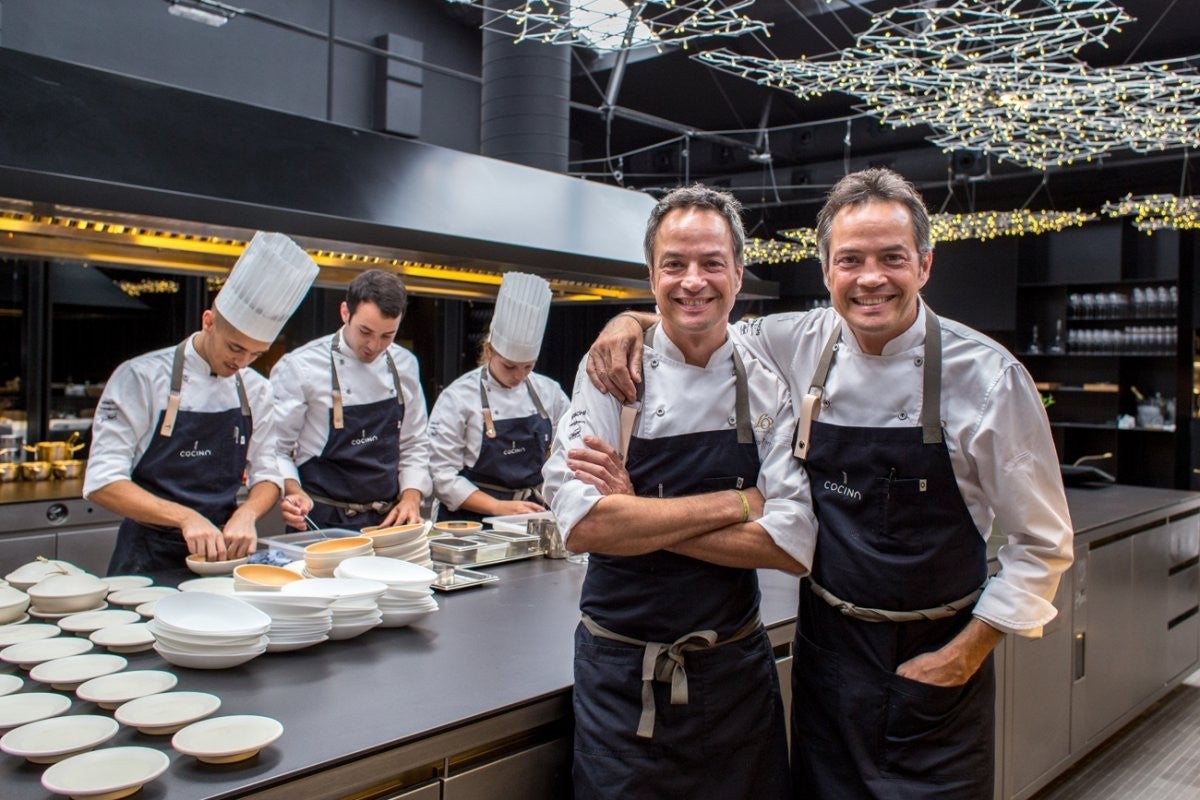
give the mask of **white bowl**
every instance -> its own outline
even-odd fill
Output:
[[[72,691],[85,681],[122,670],[127,666],[127,660],[119,655],[105,654],[85,654],[47,661],[33,667],[30,672],[30,678],[43,683],[49,683],[55,690]]]
[[[125,624],[97,629],[90,634],[88,638],[95,644],[107,648],[113,653],[133,653],[149,650],[155,640],[154,634],[149,630],[148,623],[140,623]]]
[[[158,600],[151,600],[146,602],[141,603],[134,607],[134,609],[138,614],[144,618],[153,618],[154,614],[154,607]]]
[[[252,660],[266,651],[269,641],[266,637],[262,637],[264,644],[251,650],[224,653],[212,652],[212,648],[199,652],[187,652],[170,648],[161,641],[155,642],[154,650],[167,662],[177,666],[195,669],[225,669],[235,667]]]
[[[134,611],[122,609],[107,609],[102,611],[84,612],[71,615],[58,620],[57,626],[64,631],[83,635],[87,635],[94,631],[102,628],[139,622],[142,618]]]
[[[63,632],[56,624],[42,623],[29,623],[0,628],[0,648],[23,642],[50,638],[58,636]]]
[[[159,586],[147,586],[123,590],[110,594],[108,598],[109,602],[126,607],[135,607],[147,602],[155,601],[169,595],[177,594],[178,590],[173,587]]]
[[[335,572],[335,577],[378,581],[386,584],[390,587],[414,588],[429,587],[438,576],[432,571],[408,562],[393,559],[373,557],[357,557],[347,559],[339,564]]]
[[[108,592],[108,585],[99,579],[89,575],[50,575],[28,589],[28,593],[34,609],[45,612],[56,613],[88,610],[103,602]]]
[[[153,735],[173,734],[187,725],[214,713],[221,705],[220,697],[209,693],[189,691],[169,691],[140,697],[128,701],[117,708],[113,716],[122,724],[136,728],[143,733]]]
[[[258,564],[247,564],[236,568],[233,575],[235,591],[249,590],[254,591],[276,591],[283,585],[300,579],[296,573],[278,566]]]
[[[132,794],[145,784],[157,778],[169,767],[170,759],[166,754],[153,748],[128,746],[108,748],[74,755],[49,767],[42,775],[41,784],[49,791],[75,798],[94,798],[112,800]]]
[[[62,714],[71,707],[71,699],[64,695],[48,692],[25,692],[0,697],[0,729],[14,728],[28,723]]]
[[[139,575],[122,575],[118,576],[107,576],[102,579],[108,586],[110,594],[111,593],[128,589],[148,587],[152,585],[153,581],[150,577]]]
[[[451,520],[435,522],[432,527],[434,531],[441,533],[451,533],[456,534],[473,533],[477,533],[482,530],[483,526],[481,522],[475,521]]]
[[[28,594],[9,585],[0,586],[0,624],[7,624],[15,621],[21,617],[30,605],[30,598]]]
[[[406,545],[414,541],[425,540],[425,522],[404,525],[385,528],[372,528],[364,529],[360,534],[372,540],[372,544],[377,553],[380,548],[392,547],[399,545]]]
[[[356,579],[331,578],[327,579],[316,578],[298,580],[285,586],[280,590],[285,594],[332,598],[337,600],[356,599],[372,599],[377,598],[387,591],[387,585],[379,581]]]
[[[228,575],[237,567],[247,562],[248,556],[220,561],[207,561],[205,556],[200,554],[189,554],[186,559],[186,566],[194,573],[207,576],[216,575]]]
[[[24,591],[48,576],[60,574],[86,574],[84,570],[69,562],[55,560],[41,559],[24,564],[6,575],[5,580],[17,589]]]
[[[89,680],[77,687],[75,694],[79,699],[97,704],[102,708],[112,710],[133,699],[165,692],[173,688],[179,680],[173,673],[159,670],[135,670],[115,673]]]
[[[69,616],[79,613],[103,610],[109,607],[107,602],[102,601],[94,606],[88,608],[57,612],[52,612],[37,608],[36,606],[31,606],[29,610],[29,616],[40,619],[56,621]]]
[[[233,596],[190,592],[177,594],[160,599],[155,608],[155,621],[173,629],[220,636],[259,635],[266,632],[270,624],[270,616]]]
[[[419,610],[382,611],[381,627],[395,628],[407,626],[421,619],[437,609],[422,609]]]
[[[0,738],[0,749],[9,754],[24,757],[32,763],[47,764],[59,761],[71,755],[89,750],[111,739],[118,732],[119,724],[109,716],[91,715],[74,715],[50,718],[27,724],[12,730]]]
[[[329,608],[333,602],[333,598],[285,594],[281,592],[238,592],[234,596],[268,614],[272,619],[272,628],[279,620],[290,619],[300,619],[327,616]]]
[[[0,696],[5,696],[13,693],[21,689],[24,684],[24,679],[17,675],[4,674],[0,674]]]
[[[178,587],[181,592],[206,592],[214,594],[233,594],[235,590],[235,579],[228,576],[206,577],[196,578],[181,582]]]
[[[283,732],[283,725],[272,718],[254,715],[234,715],[210,718],[187,726],[174,735],[171,741],[172,747],[179,752],[197,757],[202,762],[218,764],[235,762],[250,758],[279,738]]]
[[[79,637],[57,637],[45,639],[29,641],[12,645],[0,650],[0,660],[29,669],[43,662],[83,654],[93,649],[93,642]]]

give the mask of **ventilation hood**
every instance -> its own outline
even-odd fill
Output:
[[[376,266],[399,272],[414,293],[457,298],[494,297],[502,272],[515,269],[542,275],[552,284],[556,301],[631,302],[649,299],[640,241],[654,199],[640,193],[445,148],[256,107],[0,47],[0,110],[0,253],[220,276],[226,273],[255,229],[284,231],[306,248],[321,267],[320,285],[344,285],[360,270]],[[777,284],[746,275],[743,298],[777,297]]]

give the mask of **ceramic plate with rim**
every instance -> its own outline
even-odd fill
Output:
[[[53,612],[43,611],[31,606],[29,610],[29,615],[38,619],[59,620],[74,615],[84,613],[94,612],[107,609],[109,605],[107,602],[102,601],[95,606],[87,609],[64,612]]]
[[[46,661],[33,667],[29,674],[32,679],[44,683],[49,683],[53,688],[61,690],[72,690],[87,680],[123,670],[128,663],[126,659],[118,655],[106,654],[84,654]]]
[[[104,609],[106,610],[77,613],[60,619],[56,624],[64,631],[80,634],[85,636],[96,630],[116,625],[138,622],[142,619],[135,611],[121,609]]]
[[[218,594],[233,594],[235,590],[234,578],[226,576],[217,576],[213,577],[204,577],[187,580],[180,583],[178,587],[181,592],[197,591]]]
[[[151,600],[137,605],[134,609],[138,614],[145,618],[154,618],[154,607],[158,600]]]
[[[43,662],[83,654],[93,649],[94,645],[89,640],[77,637],[57,637],[46,639],[29,641],[11,645],[0,651],[0,660],[28,669]]]
[[[31,618],[29,613],[23,613],[15,619],[11,620],[0,627],[0,629],[12,627],[16,627],[26,622]]]
[[[109,748],[78,754],[50,766],[42,775],[41,784],[49,791],[75,798],[103,797],[107,800],[115,800],[133,793],[146,783],[159,777],[169,766],[170,760],[167,754],[153,748],[129,746]]]
[[[62,631],[57,625],[50,623],[33,623],[29,624],[0,627],[0,647],[6,647],[10,645],[25,642],[52,638],[58,636]]]
[[[107,648],[113,653],[129,653],[140,652],[150,649],[155,640],[154,634],[149,630],[147,623],[131,623],[102,628],[92,632],[88,637],[93,643]]]
[[[79,699],[97,704],[102,708],[112,710],[131,700],[168,691],[176,686],[178,679],[173,673],[160,670],[136,670],[116,673],[92,679],[80,685],[74,692]]]
[[[27,724],[12,730],[0,738],[0,749],[9,754],[23,757],[33,763],[42,764],[54,763],[74,754],[89,750],[111,739],[119,729],[119,724],[109,716],[93,715],[73,715],[54,717]]]
[[[153,581],[150,577],[139,575],[121,575],[105,577],[101,579],[108,584],[109,593],[126,590],[151,586]]]
[[[134,607],[146,602],[157,600],[167,595],[177,593],[177,589],[173,587],[159,586],[147,586],[138,588],[128,589],[113,593],[108,596],[109,601],[115,604],[123,606]]]
[[[268,717],[255,715],[233,715],[211,718],[189,725],[175,734],[171,741],[172,747],[182,753],[194,756],[203,762],[218,764],[239,761],[253,757],[263,748],[277,740],[283,734],[283,725],[276,720]]]
[[[24,680],[18,675],[0,674],[0,696],[8,695],[19,690],[24,684]]]
[[[65,695],[49,692],[26,692],[0,697],[0,729],[12,728],[62,714],[71,707],[71,699]]]
[[[190,691],[170,691],[132,699],[117,708],[114,715],[118,722],[136,728],[143,733],[155,735],[175,733],[187,725],[212,714],[220,707],[221,699],[213,694]]]

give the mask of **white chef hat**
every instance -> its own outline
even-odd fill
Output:
[[[551,300],[551,290],[546,280],[534,275],[512,272],[504,273],[491,324],[489,339],[492,349],[503,357],[515,362],[528,362],[536,360],[540,351]]]
[[[258,231],[239,258],[214,302],[215,310],[243,335],[261,342],[273,342],[314,282],[319,272],[317,264],[294,242],[284,234]]]

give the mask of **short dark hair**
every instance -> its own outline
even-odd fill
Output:
[[[651,213],[648,221],[644,239],[644,256],[648,267],[653,267],[653,251],[658,230],[663,219],[670,211],[687,208],[699,208],[717,211],[724,217],[730,227],[733,253],[737,264],[742,266],[745,242],[745,230],[741,217],[742,205],[732,194],[697,183],[692,186],[674,189],[658,201]]]
[[[861,205],[873,201],[891,201],[903,203],[910,212],[915,243],[921,258],[933,250],[929,216],[923,200],[913,185],[899,174],[886,168],[870,168],[844,176],[830,191],[825,204],[817,215],[818,245],[822,267],[828,266],[830,237],[834,218],[844,207]]]
[[[361,302],[373,302],[386,318],[400,318],[407,307],[407,291],[399,276],[381,269],[371,269],[358,274],[348,286],[346,300],[349,314],[353,315]]]

